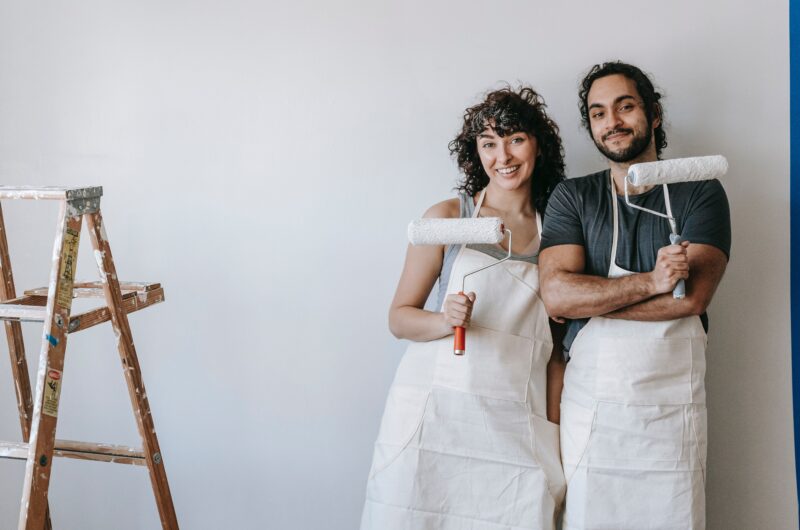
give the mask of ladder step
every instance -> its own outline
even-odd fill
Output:
[[[159,287],[157,289],[145,292],[130,292],[123,295],[122,302],[122,307],[127,314],[140,310],[144,308],[165,301],[163,288]],[[94,326],[110,320],[112,315],[107,307],[102,307],[72,316],[71,315],[68,331],[71,334]]]
[[[62,440],[56,440],[53,455],[61,457],[135,465],[146,465],[144,453],[139,449],[119,445],[103,444]],[[0,458],[28,460],[29,443],[0,441]]]
[[[86,199],[94,198],[102,196],[102,187],[95,187],[77,188],[48,186],[44,187],[28,186],[0,186],[0,199],[34,199],[38,200],[42,199],[61,200]]]
[[[0,303],[0,320],[38,321],[43,322],[46,317],[46,308],[42,305],[46,303],[46,297],[34,294],[11,300],[6,303]],[[132,313],[165,300],[163,288],[158,284],[149,284],[155,287],[150,290],[124,292],[122,299],[122,306],[126,313]],[[101,307],[71,316],[68,331],[72,333],[86,329],[110,320],[111,316],[107,307]]]
[[[0,320],[36,321],[41,322],[45,320],[46,312],[46,308],[38,306],[23,304],[14,304],[2,303],[0,306]]]
[[[92,282],[75,282],[73,285],[73,297],[78,298],[104,298],[103,283],[96,281]],[[130,292],[145,292],[154,290],[161,287],[160,283],[134,282],[119,282],[122,293],[126,294]],[[26,290],[24,294],[31,296],[48,296],[48,287],[37,288]]]

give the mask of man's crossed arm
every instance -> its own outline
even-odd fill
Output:
[[[585,318],[596,316],[634,320],[652,321],[669,320],[704,313],[726,269],[727,257],[720,249],[711,245],[684,243],[680,245],[670,245],[660,249],[653,272],[637,273],[618,278],[608,278],[584,274],[585,266],[585,253],[582,245],[559,245],[542,250],[539,258],[541,293],[549,314],[556,318]],[[680,300],[672,298],[672,290],[679,279],[686,279],[686,297]]]

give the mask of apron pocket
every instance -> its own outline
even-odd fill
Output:
[[[531,415],[531,426],[535,456],[546,478],[549,492],[558,507],[563,500],[566,489],[566,483],[560,457],[560,426],[536,415]]]
[[[560,440],[561,456],[564,473],[568,485],[577,468],[584,459],[595,420],[595,408],[588,408],[578,405],[566,400],[562,400],[561,407]]]
[[[696,456],[697,465],[699,465],[702,473],[703,485],[705,486],[706,469],[707,459],[707,410],[705,405],[693,405],[689,407],[691,417],[690,419],[692,428],[691,433],[691,437]]]
[[[598,353],[595,395],[598,400],[636,405],[679,405],[693,402],[692,391],[692,346],[690,338],[613,337],[595,337],[595,342],[591,347],[596,349]]]
[[[466,353],[462,356],[453,355],[452,344],[444,340],[439,346],[433,384],[440,387],[491,398],[525,402],[530,376],[533,348],[533,341],[527,338],[473,325],[466,332]]]
[[[689,422],[686,421],[686,406],[645,406],[600,402],[597,406],[591,446],[587,453],[590,464],[594,466],[644,471],[649,470],[673,471],[681,469],[685,470],[692,466],[690,449],[693,445]]]
[[[412,440],[419,429],[423,419],[430,392],[413,387],[396,385],[391,388],[388,396],[380,429],[375,445],[372,467],[370,477],[380,472],[390,465],[402,452]]]

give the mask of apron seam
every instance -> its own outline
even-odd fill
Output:
[[[705,467],[703,464],[701,450],[695,422],[694,406],[695,407],[699,405],[692,405],[691,408],[692,413],[691,416],[691,422],[693,438],[693,443],[695,450],[697,454],[697,463],[699,467],[703,481],[703,485],[705,488],[706,480],[706,472]],[[704,405],[701,406],[705,407]]]
[[[428,391],[419,419],[415,427],[403,442],[399,444],[385,444],[388,445],[394,445],[400,448],[395,455],[390,458],[384,465],[379,468],[372,471],[368,476],[368,480],[372,479],[380,473],[384,471],[394,463],[406,450],[415,436],[419,431],[424,421],[425,416],[427,412],[428,406],[432,393],[431,391]],[[380,443],[377,439],[373,447]]]
[[[431,453],[439,455],[450,456],[461,458],[505,465],[510,465],[522,467],[532,470],[541,470],[543,469],[540,463],[534,458],[532,464],[521,461],[504,460],[496,458],[482,457],[472,455],[449,452],[443,449],[427,447],[423,447],[418,445],[413,445],[409,443],[403,447],[403,451],[412,448],[422,452]]]
[[[529,430],[529,436],[533,457],[536,461],[538,467],[544,477],[544,478],[548,493],[556,506],[560,504],[553,492],[553,484],[542,463],[538,451],[539,444],[537,442],[536,430],[534,427],[534,418],[535,414],[530,414],[528,422]],[[562,475],[563,477],[563,464],[561,467]],[[558,432],[560,438],[560,429],[556,432]],[[559,448],[560,446],[560,440],[559,441]]]
[[[490,520],[443,512],[439,512],[407,506],[403,506],[375,500],[367,497],[368,501],[373,503],[400,509],[408,511],[417,512],[425,514],[429,514],[440,517],[450,517],[463,520],[476,521],[484,524],[488,524],[505,529],[536,530],[536,527],[527,527],[503,523],[497,523]]]
[[[568,491],[569,487],[569,484],[586,457],[587,452],[595,429],[597,417],[597,411],[598,407],[596,402],[593,408],[592,422],[590,426],[588,435],[582,451],[581,452],[580,457],[576,463],[574,469],[568,478],[565,476]]]

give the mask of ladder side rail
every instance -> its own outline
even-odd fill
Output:
[[[31,431],[18,530],[40,530],[45,527],[48,508],[47,500],[54,448],[58,409],[64,363],[67,333],[72,300],[72,291],[82,219],[82,215],[70,216],[68,201],[63,201],[60,205],[49,285],[49,290],[39,363],[39,368],[36,378],[36,391],[33,407]]]
[[[4,323],[11,365],[11,370],[14,383],[20,421],[23,442],[28,443],[30,438],[33,402],[30,378],[25,351],[21,323],[17,321],[5,321]],[[0,302],[16,299],[16,293],[3,213],[0,205]],[[45,516],[45,530],[52,530],[52,526],[48,506]]]
[[[111,251],[100,210],[84,214],[97,261],[106,301],[117,340],[117,344],[130,397],[143,445],[143,449],[163,530],[175,530],[179,528],[165,469],[146,392],[142,378],[141,371],[123,301],[122,294]]]

